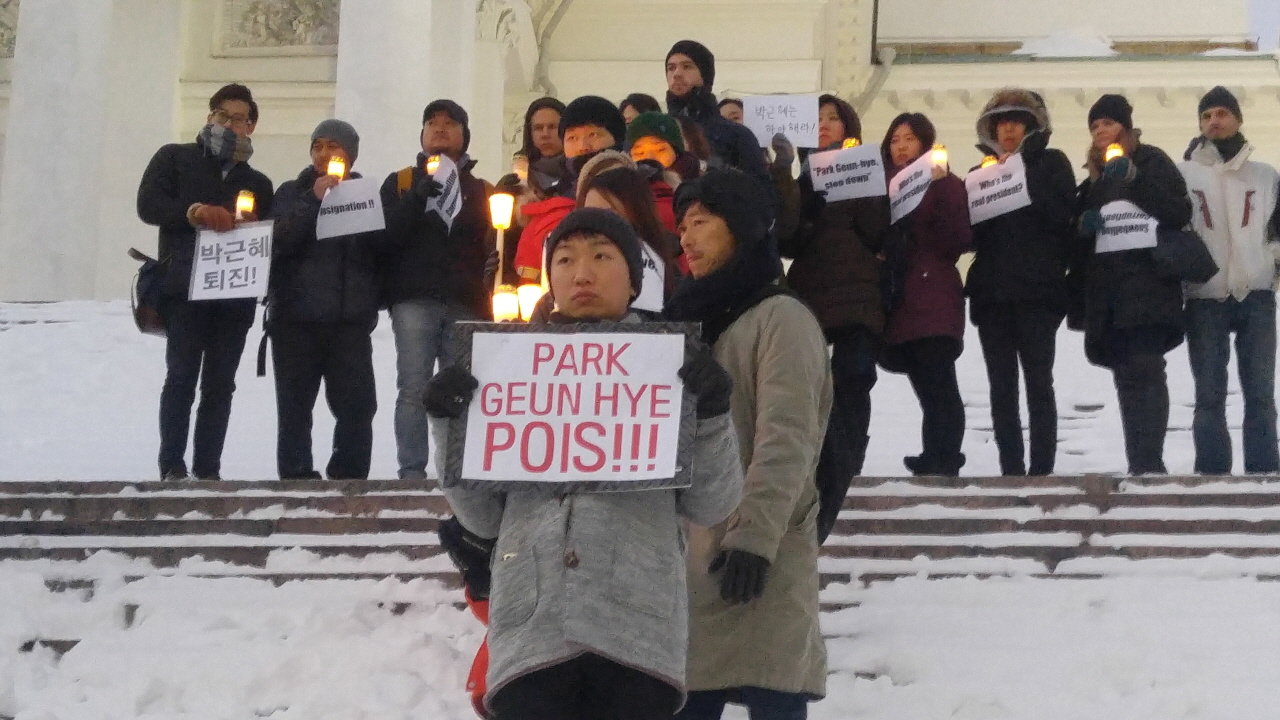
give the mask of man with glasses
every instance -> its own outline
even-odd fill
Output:
[[[236,374],[248,332],[255,320],[255,299],[189,301],[189,286],[198,230],[206,228],[221,232],[233,229],[237,221],[233,210],[240,191],[253,192],[257,212],[243,215],[244,222],[270,215],[274,184],[247,164],[253,150],[250,138],[258,121],[258,107],[247,87],[235,83],[221,88],[210,98],[207,122],[193,143],[164,145],[153,157],[143,175],[138,192],[137,209],[141,221],[159,227],[158,257],[165,270],[159,309],[166,331],[166,377],[160,399],[160,431],[159,472],[162,480],[181,480],[189,477],[185,459],[191,411],[198,382],[200,387],[200,401],[196,416],[191,472],[198,479],[220,479],[220,461],[229,419]]]

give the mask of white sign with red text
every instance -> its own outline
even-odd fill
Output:
[[[471,372],[480,383],[467,413],[461,476],[469,480],[544,483],[651,481],[676,477],[681,428],[683,385],[677,374],[686,356],[684,335],[615,332],[545,333],[477,332],[473,336]]]

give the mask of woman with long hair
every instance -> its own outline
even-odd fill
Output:
[[[663,227],[658,217],[649,181],[638,170],[624,167],[609,170],[592,176],[579,185],[577,206],[611,210],[628,221],[643,242],[645,279],[641,295],[633,302],[633,309],[656,313],[660,312],[675,286],[678,274],[674,258],[675,237]]]

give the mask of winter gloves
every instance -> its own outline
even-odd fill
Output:
[[[418,180],[412,191],[416,198],[424,203],[429,199],[443,194],[443,185],[431,176],[427,175]]]
[[[701,345],[679,371],[678,375],[688,389],[697,399],[697,418],[701,420],[717,417],[729,411],[733,384],[732,378],[724,368],[715,360],[710,347]]]
[[[1121,156],[1114,158],[1103,165],[1101,176],[1102,181],[1126,185],[1133,181],[1136,174],[1136,167],[1128,157]]]
[[[719,553],[709,567],[709,572],[714,573],[723,569],[720,592],[722,599],[730,603],[740,604],[749,602],[763,593],[770,561],[764,558],[745,551],[737,550],[727,550]]]
[[[770,170],[785,170],[789,172],[792,165],[795,159],[796,153],[793,145],[783,133],[777,133],[772,139],[771,146],[774,152],[774,158],[770,166]]]
[[[459,418],[468,406],[479,384],[477,379],[466,369],[454,365],[443,369],[428,382],[423,399],[427,415],[438,418]]]
[[[1079,219],[1078,227],[1080,236],[1086,238],[1093,237],[1103,229],[1104,222],[1100,211],[1096,209],[1090,209],[1082,213]]]
[[[455,516],[442,521],[438,529],[440,544],[460,572],[472,599],[477,601],[487,599],[489,595],[491,582],[491,559],[496,540],[482,538],[468,531]]]

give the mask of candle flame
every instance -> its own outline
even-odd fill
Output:
[[[934,146],[932,153],[932,161],[935,166],[946,167],[948,163],[948,153],[946,147],[940,144]]]
[[[846,149],[857,147],[862,143],[856,138],[851,137],[844,140],[842,147]]]
[[[516,291],[511,285],[501,285],[495,292],[492,299],[493,313],[494,322],[514,321],[520,319],[520,302]]]
[[[255,204],[255,197],[252,191],[243,190],[238,193],[236,201],[236,208],[238,220],[245,214],[254,212]]]
[[[340,179],[345,177],[346,171],[346,163],[341,157],[334,157],[329,160],[326,174],[337,177]]]
[[[986,168],[998,164],[998,159],[993,155],[988,155],[983,158],[981,164],[981,168]]]
[[[525,284],[518,287],[517,292],[521,317],[527,322],[531,319],[538,303],[545,293],[544,289],[538,284]]]
[[[1125,152],[1122,146],[1116,142],[1107,147],[1104,156],[1104,162],[1109,162],[1116,158],[1125,156]]]
[[[440,156],[434,154],[427,159],[425,171],[430,175],[434,175],[438,169],[440,164]]]

